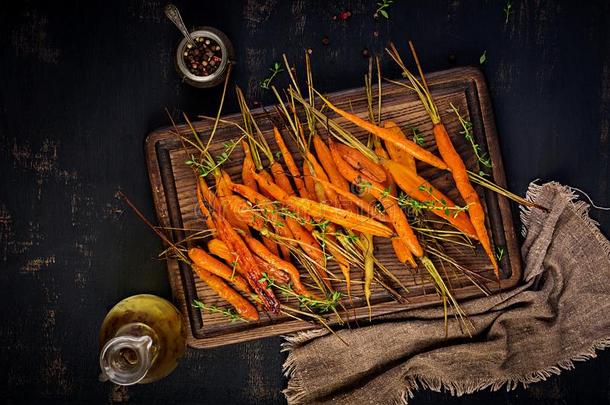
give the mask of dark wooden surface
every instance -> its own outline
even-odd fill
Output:
[[[143,139],[153,129],[168,123],[164,111],[212,114],[220,91],[204,91],[184,86],[175,75],[171,56],[180,34],[163,19],[160,1],[70,2],[24,1],[1,5],[0,20],[0,302],[3,313],[0,325],[0,397],[5,403],[127,402],[136,403],[282,403],[285,381],[281,374],[280,337],[203,351],[189,350],[176,373],[153,385],[119,389],[97,382],[97,332],[105,312],[121,298],[141,291],[170,297],[165,264],[154,259],[162,244],[113,198],[117,189],[125,190],[150,218],[154,215],[144,160]],[[285,51],[294,59],[306,47],[312,47],[318,86],[325,91],[360,86],[366,62],[361,55],[362,47],[378,52],[390,38],[403,46],[407,38],[415,39],[427,71],[478,63],[480,55],[487,49],[487,61],[483,66],[491,92],[509,187],[522,194],[531,179],[556,180],[585,189],[600,205],[609,205],[610,49],[610,5],[605,1],[513,1],[513,13],[505,26],[502,1],[399,1],[390,9],[391,21],[373,21],[374,1],[331,2],[262,0],[243,2],[178,2],[189,25],[213,25],[226,32],[234,43],[238,62],[235,78],[251,100],[272,101],[268,93],[258,87],[269,66]],[[456,399],[442,393],[421,392],[410,403],[504,403],[508,404],[605,403],[610,402],[610,353],[602,352],[599,357],[548,381],[508,393],[480,393]],[[347,7],[354,15],[348,22],[333,22],[330,17]],[[592,212],[606,234],[610,231],[610,216]],[[229,97],[226,111],[236,111],[235,99]],[[331,42],[326,48],[320,44],[325,34]],[[398,74],[386,61],[388,76]]]

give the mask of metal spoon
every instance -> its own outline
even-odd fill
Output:
[[[185,25],[180,13],[178,9],[174,4],[168,3],[164,8],[164,12],[168,19],[176,26],[191,45],[195,47],[194,41]]]

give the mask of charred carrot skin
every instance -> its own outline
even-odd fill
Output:
[[[478,240],[478,236],[468,216],[465,212],[461,211],[456,212],[447,208],[456,206],[454,202],[439,191],[424,179],[400,164],[391,160],[382,161],[383,166],[388,168],[400,188],[411,197],[418,201],[432,203],[435,209],[430,210],[432,213],[446,220],[457,229],[469,237]]]
[[[340,109],[334,105],[328,100],[318,93],[320,97],[328,106],[332,110],[344,118],[358,126],[377,136],[385,141],[392,142],[398,147],[410,153],[416,158],[442,170],[447,170],[447,164],[430,152],[420,147],[413,142],[398,135],[395,131],[377,126],[355,115]]]
[[[478,195],[472,186],[469,180],[467,170],[463,161],[455,149],[443,124],[439,122],[434,124],[433,131],[439,152],[451,170],[457,189],[464,200],[468,205],[468,213],[477,236],[492,264],[495,274],[499,279],[499,268],[494,254],[492,250],[490,241],[485,222],[485,214]]]
[[[228,285],[219,277],[209,272],[202,267],[197,265],[192,265],[193,269],[200,278],[207,284],[222,298],[232,305],[240,316],[248,320],[257,321],[259,318],[258,312],[254,306],[240,295]]]
[[[210,253],[219,257],[229,264],[233,264],[238,272],[243,273],[242,269],[238,266],[236,264],[237,255],[229,251],[225,243],[218,239],[212,239],[208,244],[208,249]],[[268,273],[271,277],[279,282],[284,283],[288,281],[288,277],[281,270],[268,266],[266,262],[262,262],[259,258],[255,257],[255,261],[261,270]]]
[[[293,285],[293,288],[296,293],[310,297],[314,296],[302,283],[300,279],[300,275],[296,267],[289,262],[283,260],[276,255],[272,254],[266,247],[257,240],[251,237],[246,237],[245,240],[251,250],[263,260],[272,266],[287,273]]]
[[[296,195],[293,189],[289,179],[280,163],[276,161],[271,164],[270,167],[273,178],[276,184],[282,188],[287,194],[292,195]]]
[[[310,166],[308,162],[304,160],[302,168],[303,175],[304,185],[306,192],[307,197],[302,197],[314,200],[319,201],[321,196],[317,192],[313,176],[311,172]]]
[[[195,247],[188,250],[188,255],[195,265],[197,265],[218,276],[229,282],[233,283],[238,290],[248,294],[251,290],[246,281],[241,275],[237,274],[230,268],[223,263],[217,260],[201,249]]]
[[[316,263],[315,269],[322,282],[331,290],[332,287],[325,272],[326,266],[326,257],[319,244],[308,231],[292,218],[286,218],[286,223],[290,229],[295,239],[297,240],[300,247],[312,261]]]

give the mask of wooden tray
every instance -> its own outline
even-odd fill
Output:
[[[221,315],[201,312],[190,305],[195,298],[212,305],[226,307],[226,303],[216,295],[184,265],[168,259],[169,276],[175,300],[188,321],[188,344],[193,347],[202,348],[218,346],[307,329],[316,326],[311,323],[295,320],[282,315],[272,317],[262,314],[259,322],[231,322]],[[428,80],[442,117],[457,149],[471,170],[479,171],[472,148],[460,133],[459,123],[454,114],[447,112],[450,101],[472,122],[476,141],[493,161],[492,177],[495,182],[505,188],[506,182],[489,97],[482,73],[476,68],[459,68],[428,75]],[[204,227],[195,199],[195,178],[190,168],[185,165],[188,155],[168,127],[151,132],[146,141],[146,155],[156,211],[160,226],[178,228],[200,228]],[[501,263],[503,279],[499,286],[481,246],[475,251],[446,246],[447,252],[462,265],[486,278],[485,285],[494,292],[515,287],[521,279],[520,258],[509,201],[478,186],[477,191],[483,198],[494,246],[506,246],[506,254]],[[395,259],[389,242],[377,239],[376,244],[376,256],[408,287],[407,304],[399,304],[379,285],[373,284],[372,307],[373,316],[391,313],[419,306],[440,303],[433,287],[420,273],[409,270]],[[386,83],[383,87],[383,119],[390,119],[402,126],[416,126],[424,136],[426,147],[435,150],[431,123],[419,101],[400,86]],[[364,89],[360,88],[328,94],[328,98],[340,106],[366,115],[366,99]],[[418,162],[418,172],[456,202],[463,204],[451,184],[450,175]],[[453,277],[451,281],[455,295],[460,299],[482,295],[481,291],[464,277]],[[225,141],[238,138],[241,134],[231,125],[221,125],[218,130],[211,150],[214,155],[221,152]],[[360,284],[353,287],[354,306],[345,317],[361,319],[368,318],[368,310],[364,302]],[[234,180],[239,180],[243,153],[237,147],[224,167]],[[261,109],[252,111],[264,135],[272,139],[270,122]],[[210,122],[195,122],[195,128],[204,136],[209,134]],[[367,134],[342,120],[336,119],[354,134],[364,139]],[[174,231],[174,240],[181,240],[185,236],[183,232]],[[353,270],[352,278],[359,281],[362,277],[360,271]],[[239,121],[241,116],[231,114],[224,119]],[[188,133],[187,127],[179,127],[180,132]],[[320,133],[326,137],[325,130],[321,127]],[[330,268],[341,277],[340,271]],[[341,291],[344,285],[335,285]],[[335,318],[329,316],[329,323]],[[294,145],[288,145],[295,151]]]

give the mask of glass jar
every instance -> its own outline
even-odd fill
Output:
[[[168,301],[156,296],[143,294],[129,297],[121,301],[110,310],[103,321],[100,333],[100,363],[101,371],[100,380],[105,381],[109,380],[120,385],[128,385],[153,382],[170,374],[175,368],[179,359],[183,354],[186,346],[186,339],[185,332],[179,311]]]

